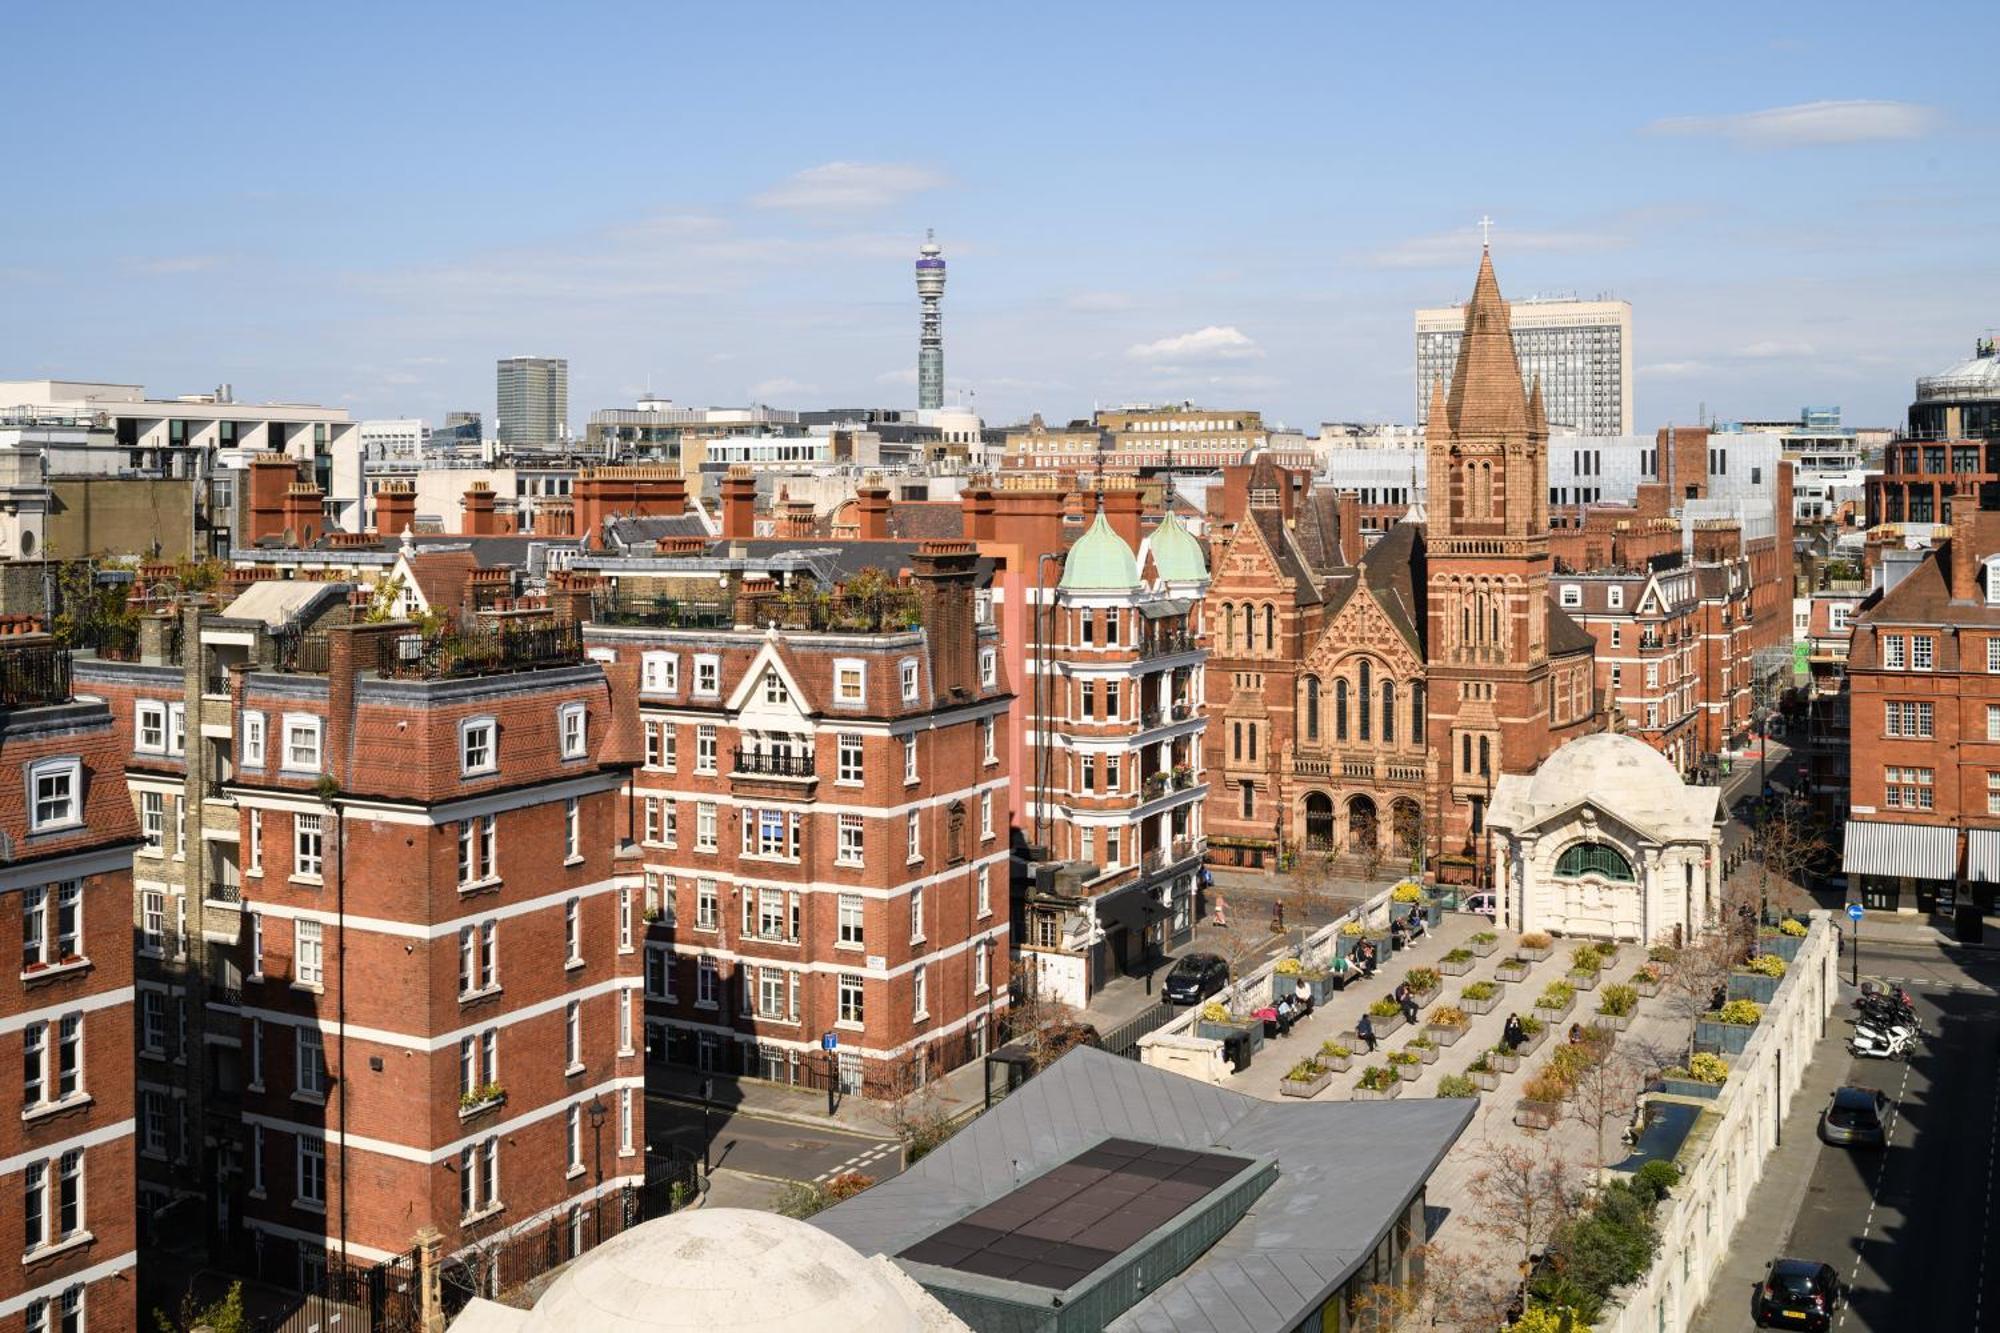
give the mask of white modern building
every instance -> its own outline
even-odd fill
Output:
[[[420,418],[367,419],[359,423],[359,436],[362,458],[369,461],[387,459],[414,460],[421,458],[430,441],[431,431],[427,422]]]
[[[1796,420],[1717,423],[1715,432],[1735,437],[1750,434],[1767,435],[1778,439],[1785,459],[1793,464],[1793,514],[1797,522],[1808,523],[1837,519],[1844,505],[1853,505],[1857,511],[1865,507],[1866,478],[1872,470],[1860,428],[1842,426],[1840,407],[1805,407]]]
[[[1551,430],[1569,429],[1587,435],[1630,435],[1634,430],[1631,304],[1622,300],[1529,299],[1508,302],[1515,349],[1524,380],[1540,380]],[[1426,425],[1432,382],[1442,379],[1448,391],[1457,364],[1465,314],[1463,305],[1419,309],[1415,314],[1416,381],[1414,391],[1418,424]]]

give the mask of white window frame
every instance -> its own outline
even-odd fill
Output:
[[[75,756],[58,756],[35,761],[28,766],[26,780],[29,826],[30,833],[52,832],[80,827],[83,823],[84,796],[81,759]],[[52,806],[61,805],[45,814],[41,785],[45,782],[61,784],[61,796],[56,795],[56,787],[52,785],[46,803]]]
[[[838,733],[836,740],[837,763],[836,778],[837,785],[850,786],[861,786],[865,781],[865,747],[862,735],[851,733]]]
[[[559,710],[559,733],[561,741],[561,756],[565,759],[581,759],[587,757],[588,739],[586,706],[580,702],[563,705]]]
[[[580,797],[566,798],[564,819],[565,839],[565,861],[570,865],[584,860],[581,852]]]
[[[694,677],[693,696],[700,698],[716,698],[721,694],[721,680],[720,657],[715,654],[695,654],[694,659]]]
[[[839,707],[864,707],[867,700],[867,663],[864,659],[836,658],[831,663],[833,687],[833,703]],[[849,690],[845,674],[853,672],[853,689]]]
[[[917,703],[920,695],[920,671],[918,661],[913,658],[905,658],[899,662],[899,675],[901,691],[900,697],[903,703]]]
[[[908,733],[902,739],[904,754],[904,782],[906,786],[918,783],[920,779],[918,756],[918,740],[915,733]]]
[[[865,946],[865,921],[866,911],[864,898],[858,894],[842,893],[837,898],[837,945],[858,948]]]
[[[296,1091],[299,1096],[324,1100],[328,1081],[325,1060],[325,1041],[320,1029],[310,1024],[301,1024],[294,1029],[294,1076]]]
[[[865,864],[865,821],[860,815],[840,814],[837,818],[837,835],[836,864],[859,867]]]
[[[167,705],[161,701],[141,700],[135,704],[133,748],[135,752],[145,754],[164,754],[168,753]],[[156,735],[156,739],[148,739],[150,733]]]
[[[997,687],[997,650],[991,647],[984,647],[979,651],[979,669],[981,686],[988,688]]]
[[[324,752],[323,735],[323,720],[316,715],[287,713],[282,717],[283,747],[280,758],[280,769],[285,772],[318,775],[322,770]],[[310,743],[310,760],[298,757],[298,741],[302,739]]]
[[[301,918],[294,918],[293,960],[294,985],[305,987],[321,987],[324,983],[324,931],[320,921]]]
[[[241,716],[242,738],[239,757],[239,766],[246,769],[262,769],[266,761],[266,727],[264,714],[257,711],[245,710]]]
[[[322,1211],[326,1204],[326,1146],[324,1136],[301,1134],[295,1139],[295,1204]],[[317,1161],[316,1171],[309,1171],[308,1163]]]
[[[472,777],[490,775],[498,771],[498,722],[491,714],[461,719],[457,727],[458,745],[462,777]],[[483,753],[475,753],[476,736],[484,732]]]
[[[300,812],[293,815],[293,850],[292,879],[315,884],[323,882],[325,839],[325,821],[323,815]]]
[[[1579,608],[1582,603],[1582,592],[1580,586],[1572,584],[1563,584],[1559,589],[1560,606],[1564,609],[1572,609]]]
[[[990,876],[991,866],[982,864],[976,869],[976,909],[978,917],[985,918],[992,914]]]

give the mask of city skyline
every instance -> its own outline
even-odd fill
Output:
[[[934,226],[954,260],[947,402],[968,402],[991,422],[1085,415],[1094,404],[1191,398],[1311,429],[1320,419],[1409,420],[1411,311],[1457,297],[1487,214],[1513,292],[1619,296],[1633,304],[1637,425],[1789,415],[1808,402],[1841,403],[1851,423],[1894,425],[1919,377],[1967,355],[2000,267],[1980,246],[1994,141],[1969,99],[1975,56],[1928,42],[1923,27],[1853,6],[1799,31],[1759,14],[1717,9],[1516,31],[1486,17],[1438,32],[1398,17],[1277,9],[1268,24],[1217,29],[1186,8],[1180,22],[1137,28],[1110,11],[1039,24],[956,18],[946,41],[887,6],[836,20],[781,7],[791,41],[758,54],[756,80],[700,51],[742,49],[755,30],[734,15],[687,15],[675,40],[688,93],[664,111],[630,72],[657,59],[645,42],[604,43],[644,11],[587,9],[530,53],[452,9],[401,16],[394,32],[321,30],[310,18],[244,9],[170,18],[136,9],[89,40],[107,95],[77,107],[58,61],[22,71],[17,167],[64,188],[1,224],[0,296],[17,315],[0,339],[0,374],[114,378],[173,395],[232,381],[246,399],[323,401],[372,418],[491,407],[491,362],[529,345],[571,360],[572,423],[647,390],[689,403],[916,403],[909,257]],[[147,98],[139,74],[160,59],[252,66],[310,41],[330,68],[370,70],[368,98],[279,99],[244,117],[230,102]],[[926,52],[947,65],[970,51],[1008,74],[1007,97],[912,108],[901,78],[850,79],[829,105],[815,72],[844,62],[879,71]],[[483,81],[574,80],[589,98],[470,99],[429,67],[446,42]],[[1292,95],[1182,100],[1162,72],[1199,60],[1240,67]],[[50,7],[27,16],[23,40],[56,51],[85,39],[74,17]],[[1050,46],[1114,53],[1119,74],[1086,87],[1048,56]],[[75,169],[112,132],[126,155],[117,175]],[[1496,86],[1511,114],[1479,114]]]

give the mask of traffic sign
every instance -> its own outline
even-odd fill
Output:
[[[821,1041],[822,1049],[829,1052],[837,1049],[837,1034],[831,1030],[823,1034]]]
[[[1847,905],[1847,914],[1852,921],[1859,922],[1864,916],[1864,907],[1858,901]]]

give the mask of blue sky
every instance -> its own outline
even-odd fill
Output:
[[[1638,424],[1789,414],[1805,403],[1840,403],[1861,424],[1899,420],[1915,377],[1968,354],[1977,332],[2000,321],[2000,263],[1993,240],[2000,148],[1990,111],[1990,9],[1968,5],[989,5],[28,5],[10,10],[8,92],[0,136],[14,189],[0,225],[0,378],[64,375],[142,382],[158,394],[235,384],[239,397],[333,402],[366,416],[492,410],[494,358],[523,352],[569,356],[573,417],[653,391],[689,403],[913,403],[917,311],[909,265],[928,225],[947,248],[946,379],[990,420],[1083,415],[1096,403],[1189,397],[1310,427],[1322,419],[1409,420],[1413,414],[1411,310],[1469,293],[1484,213],[1507,293],[1612,292],[1634,303]]]

